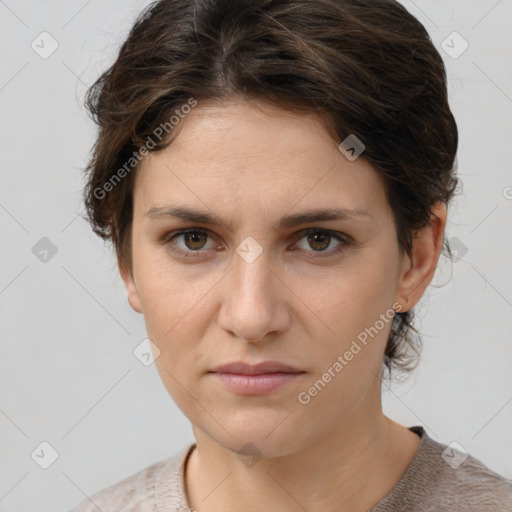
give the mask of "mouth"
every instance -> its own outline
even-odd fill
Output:
[[[270,393],[283,387],[300,377],[305,372],[286,364],[276,361],[267,361],[254,365],[250,365],[243,362],[232,363],[220,366],[209,373],[227,388],[238,394],[245,395],[261,395]]]
[[[270,393],[279,389],[301,376],[305,372],[293,373],[277,372],[254,375],[227,373],[219,373],[213,372],[212,375],[218,379],[225,386],[236,393],[244,395],[261,395]]]

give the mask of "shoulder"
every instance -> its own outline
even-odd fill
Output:
[[[464,452],[445,445],[439,445],[438,450],[442,449],[441,456],[443,460],[435,482],[436,493],[439,497],[439,505],[454,506],[453,510],[463,510],[467,512],[512,512],[512,480],[509,480],[493,471],[478,459]]]
[[[501,512],[512,512],[512,481],[494,472],[479,460],[466,452],[461,446],[455,443],[448,445],[440,443],[429,437],[421,426],[409,428],[420,435],[421,441],[418,451],[401,479],[392,491],[371,510],[371,512],[385,512],[399,510],[421,512]]]
[[[159,486],[163,473],[167,476],[177,476],[181,474],[181,468],[186,456],[194,445],[190,445],[169,458],[157,462],[127,477],[122,480],[99,491],[86,498],[67,512],[96,512],[100,510],[104,512],[142,512],[158,510],[158,500]],[[177,485],[182,484],[178,480]]]

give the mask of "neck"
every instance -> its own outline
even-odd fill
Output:
[[[226,449],[195,427],[196,448],[190,456],[185,473],[186,493],[190,506],[202,512],[216,512],[250,510],[256,512],[267,511],[270,502],[275,509],[285,512],[296,512],[304,509],[310,512],[365,512],[392,490],[407,468],[418,448],[420,441],[418,436],[404,427],[392,421],[380,412],[369,421],[352,421],[307,448],[283,457],[263,458],[253,465],[245,465],[236,453]]]

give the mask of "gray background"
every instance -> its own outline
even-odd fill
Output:
[[[0,511],[64,511],[96,491],[174,453],[193,440],[189,422],[175,406],[160,381],[154,365],[146,367],[133,356],[133,350],[146,336],[142,317],[130,309],[111,252],[80,217],[83,168],[96,130],[80,106],[87,86],[112,62],[114,55],[146,1],[80,0],[66,1],[0,0],[0,37],[2,52],[0,75],[0,224],[2,241],[0,273]],[[423,362],[409,380],[384,391],[384,412],[405,425],[423,425],[434,439],[447,444],[455,441],[494,470],[512,479],[512,371],[512,264],[512,127],[512,71],[510,65],[512,2],[506,0],[452,1],[416,1],[403,4],[424,23],[448,65],[451,104],[460,129],[459,171],[464,187],[450,212],[447,235],[460,258],[451,268],[443,256],[433,284],[420,303],[420,326],[424,335]],[[39,466],[51,453],[38,445],[45,440],[58,451],[58,459],[46,470]],[[31,46],[34,40],[39,52],[51,50],[51,41],[40,33],[46,30],[60,46],[44,60]],[[441,48],[446,37],[452,54],[463,50],[455,30],[470,44],[465,52],[455,59]],[[44,256],[38,244],[43,236],[49,238],[58,251]]]

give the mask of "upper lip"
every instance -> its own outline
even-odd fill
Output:
[[[227,373],[251,375],[255,375],[278,372],[293,373],[302,373],[302,371],[284,363],[277,361],[265,361],[260,363],[252,365],[242,362],[236,362],[223,365],[217,367],[211,372],[218,373]]]

